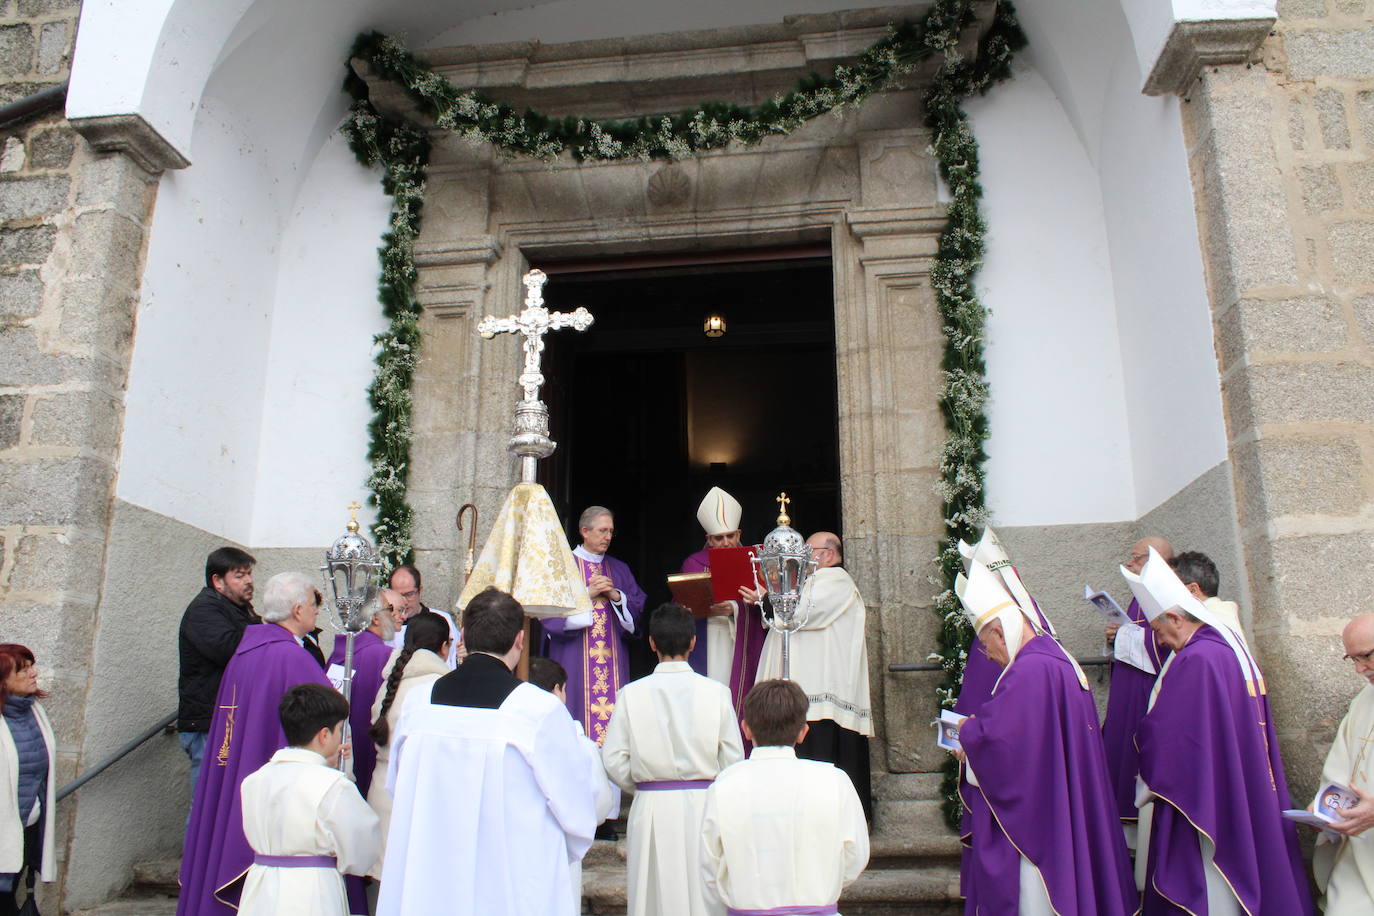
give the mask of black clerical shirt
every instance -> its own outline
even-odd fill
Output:
[[[497,709],[521,682],[501,660],[493,656],[475,653],[468,656],[459,668],[439,678],[432,689],[431,700],[434,704]]]

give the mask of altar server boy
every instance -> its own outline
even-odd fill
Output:
[[[289,746],[275,752],[269,762],[243,780],[241,791],[244,833],[256,856],[247,872],[239,909],[240,916],[268,916],[287,912],[297,916],[341,916],[349,912],[342,874],[365,875],[380,855],[380,820],[352,783],[337,767],[350,705],[336,690],[313,682],[290,687],[277,709]]]
[[[681,916],[720,916],[720,905],[707,900],[698,874],[699,834],[707,788],[723,769],[741,760],[743,750],[729,687],[692,671],[688,659],[696,640],[692,615],[680,605],[663,604],[652,614],[648,638],[660,661],[652,674],[625,686],[619,694],[601,753],[607,774],[623,789],[635,793],[628,821],[627,913],[631,916],[655,916],[669,912]]]
[[[857,878],[869,860],[869,840],[862,805],[848,776],[831,764],[797,758],[793,747],[807,736],[808,697],[793,680],[770,680],[758,683],[744,700],[744,735],[755,745],[748,759],[726,768],[707,791],[701,841],[701,864],[707,895],[724,903],[730,912],[837,914],[840,892]]]

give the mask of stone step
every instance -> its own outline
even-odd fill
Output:
[[[179,857],[149,861],[136,864],[133,869],[132,887],[141,892],[167,894],[174,897],[179,893],[179,874],[181,861]]]
[[[177,897],[160,894],[137,893],[111,901],[94,908],[75,912],[71,916],[175,916],[177,904]]]
[[[840,909],[847,916],[959,916],[963,908],[959,895],[959,873],[957,865],[941,865],[910,868],[867,869],[842,895]],[[624,869],[583,869],[583,913],[599,916],[622,916],[626,911],[626,890]]]
[[[877,803],[887,800],[939,800],[943,777],[942,773],[892,773],[874,772],[871,778],[872,794]]]

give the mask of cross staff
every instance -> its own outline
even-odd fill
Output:
[[[539,391],[545,380],[541,370],[541,355],[544,349],[543,336],[550,331],[570,327],[583,332],[593,323],[593,317],[583,306],[570,313],[550,312],[544,305],[542,290],[548,277],[539,269],[532,269],[521,278],[527,292],[520,315],[501,318],[486,315],[477,326],[478,333],[485,339],[491,339],[498,333],[523,333],[524,368],[517,382],[524,391],[524,401],[528,403],[537,401]]]

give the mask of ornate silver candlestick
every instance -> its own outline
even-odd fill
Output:
[[[807,580],[817,567],[817,563],[801,535],[789,526],[790,520],[785,510],[789,501],[784,491],[777,499],[780,505],[777,527],[767,535],[761,549],[751,562],[765,585],[773,610],[771,619],[765,618],[765,625],[770,629],[780,632],[782,640],[782,679],[790,679],[790,635],[805,626],[809,616],[809,608],[799,609],[801,593]]]
[[[383,565],[372,544],[360,534],[356,511],[362,507],[355,501],[348,506],[351,516],[346,532],[337,539],[325,554],[325,563],[320,568],[324,581],[324,594],[329,595],[336,627],[345,634],[344,675],[340,690],[347,701],[351,699],[354,644],[357,634],[368,627],[371,617],[370,607],[377,593],[377,579]],[[345,739],[352,740],[345,719]]]

